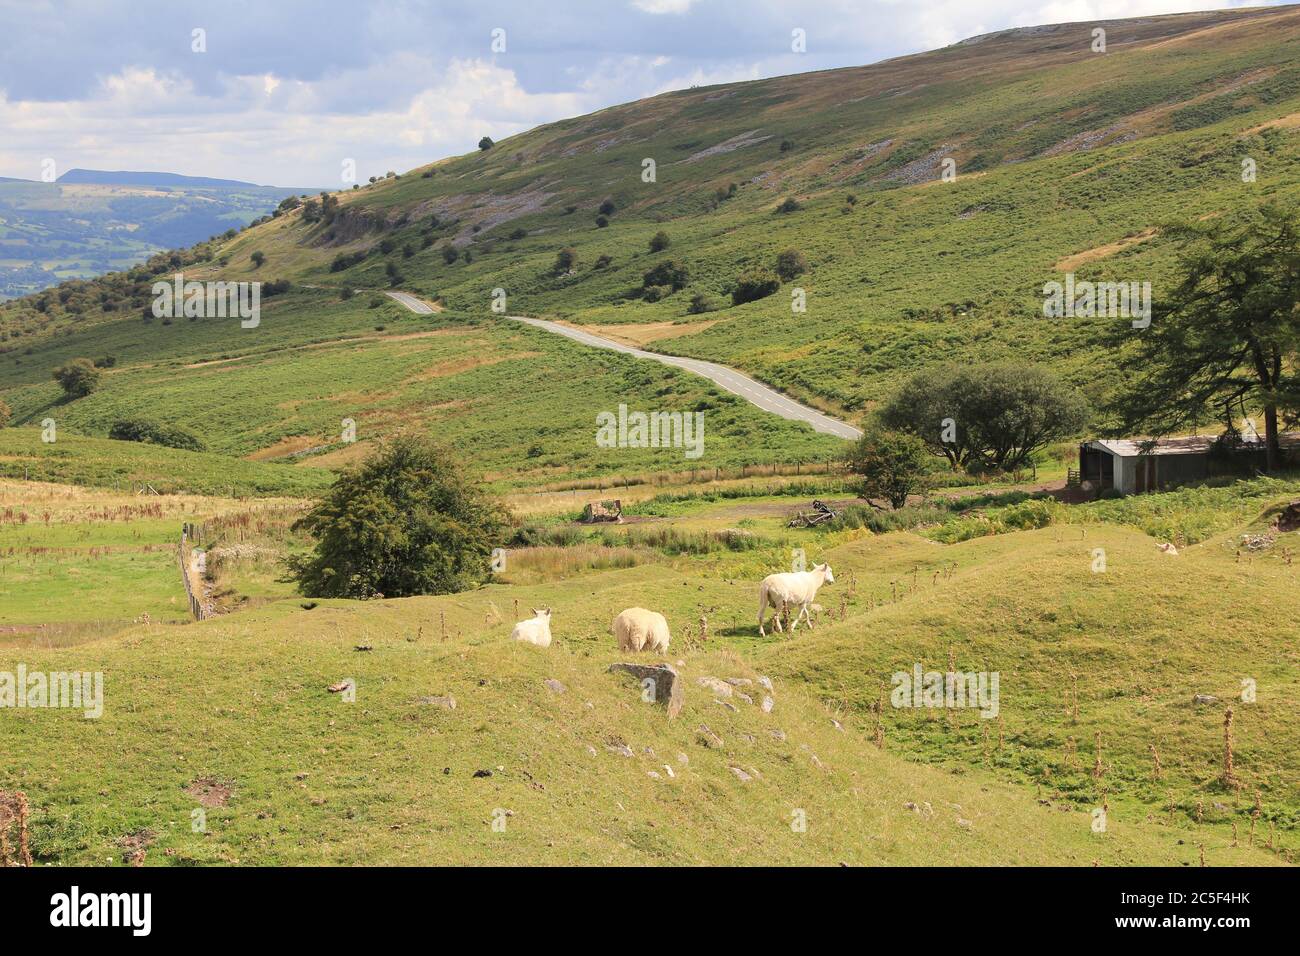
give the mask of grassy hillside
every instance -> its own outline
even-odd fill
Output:
[[[29,423],[48,411],[56,397],[49,370],[69,357],[113,355],[120,363],[100,394],[60,409],[74,430],[103,435],[114,413],[146,404],[207,435],[214,450],[277,455],[286,439],[323,445],[346,414],[377,435],[408,425],[450,434],[484,469],[525,483],[552,480],[560,468],[593,474],[668,466],[665,460],[603,460],[578,424],[617,399],[651,409],[720,408],[721,421],[702,465],[814,458],[837,444],[769,418],[770,443],[717,391],[519,329],[490,308],[495,289],[505,291],[507,312],[559,316],[656,349],[731,363],[806,401],[855,418],[911,370],[942,360],[1014,356],[1055,365],[1096,400],[1111,384],[1112,352],[1100,345],[1117,320],[1043,319],[1041,285],[1062,275],[1152,282],[1159,298],[1175,252],[1158,230],[1169,219],[1217,216],[1267,198],[1297,199],[1296,115],[1300,114],[1300,10],[1286,7],[1105,22],[1107,53],[1091,52],[1091,23],[1012,31],[870,66],[675,92],[538,128],[477,152],[338,194],[338,211],[310,222],[300,208],[218,244],[59,296],[13,303],[0,314],[0,395]],[[142,325],[152,279],[183,267],[188,278],[291,279],[293,289],[267,305],[262,327],[245,331],[218,320]],[[770,265],[786,247],[802,251],[809,270],[769,297],[732,308],[728,294],[743,268]],[[337,290],[384,288],[392,265],[401,286],[444,304],[437,319],[402,317],[395,304],[369,309],[370,292],[342,302]],[[669,258],[688,267],[686,287],[652,303],[642,298],[643,273]],[[489,358],[493,365],[428,377],[413,370]],[[492,417],[492,429],[461,425],[463,402]],[[396,337],[414,330],[456,329],[449,342]],[[555,257],[565,247],[577,251],[575,269],[557,274]],[[692,315],[687,306],[699,294],[717,309]],[[807,293],[807,312],[790,311],[795,287]],[[940,181],[945,157],[956,161],[956,182]],[[1257,163],[1257,181],[1242,182],[1242,159]],[[669,248],[652,254],[649,239],[663,229]],[[219,368],[199,364],[222,356],[246,356]],[[646,158],[656,161],[655,182],[641,180]],[[776,212],[787,197],[801,208]]]
[[[277,535],[237,516],[247,505],[193,499],[166,517],[206,513],[216,536],[250,546],[226,580],[265,593],[246,610],[200,624],[133,625],[56,640],[25,630],[0,637],[0,668],[103,670],[107,711],[99,721],[68,712],[10,711],[0,728],[8,769],[0,783],[33,795],[37,856],[50,862],[119,862],[142,839],[149,863],[540,863],[1183,863],[1236,864],[1282,861],[1295,852],[1297,758],[1288,719],[1300,699],[1295,627],[1265,609],[1296,588],[1293,533],[1239,556],[1240,536],[1263,528],[1250,519],[1171,556],[1113,512],[945,545],[918,534],[796,531],[784,528],[785,502],[750,498],[676,504],[676,517],[597,533],[596,539],[512,551],[502,582],[452,597],[316,604],[267,590],[254,553]],[[670,656],[686,678],[686,710],[673,722],[605,667],[620,658],[607,631],[614,612],[635,603],[663,609],[674,631]],[[794,546],[836,568],[815,631],[759,639],[753,626],[754,580],[786,563]],[[891,675],[914,667],[945,671],[951,660],[958,670],[1000,673],[999,714],[891,707]],[[556,643],[547,651],[508,640],[517,609],[551,605]],[[1210,510],[1229,520],[1233,510],[1212,487],[1169,503],[1166,519],[1189,526]],[[47,542],[88,533],[107,499],[58,508]],[[758,683],[738,686],[754,703],[698,685],[697,677],[759,679],[774,681],[772,713],[763,713]],[[231,791],[227,802],[208,808],[206,836],[186,824],[212,785]],[[1223,709],[1233,707],[1234,786],[1223,784]],[[67,552],[103,584],[130,583],[105,562]],[[729,527],[753,538],[745,548],[703,548],[707,536]],[[353,679],[358,700],[348,704],[326,687]],[[1290,500],[1300,487],[1276,482],[1266,502]],[[1092,831],[1092,812],[1107,807],[1106,833]],[[1256,681],[1256,700],[1240,701],[1243,677]],[[490,828],[497,810],[508,811],[505,834]],[[800,808],[810,823],[800,835],[789,824]],[[103,587],[86,604],[110,600]],[[454,696],[454,711],[433,699]]]

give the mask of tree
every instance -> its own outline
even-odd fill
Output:
[[[752,268],[744,272],[738,277],[732,292],[732,299],[733,305],[739,305],[760,299],[773,294],[780,289],[780,279],[772,272],[763,268]]]
[[[478,147],[480,150],[485,152],[490,149],[495,145],[492,139],[487,136],[483,136],[478,143]]]
[[[778,276],[784,281],[790,281],[807,271],[807,261],[799,250],[791,248],[778,253],[775,270]]]
[[[455,464],[452,453],[422,438],[398,437],[383,446],[360,466],[341,474],[325,497],[293,526],[316,537],[314,551],[291,562],[302,593],[312,597],[370,598],[378,594],[391,597],[459,592],[488,579],[492,550],[502,542],[509,518],[500,504],[468,483]]]
[[[181,426],[166,425],[143,419],[125,419],[116,421],[110,428],[108,437],[117,440],[143,442],[174,448],[193,451],[205,451],[205,445],[199,437]]]
[[[404,277],[396,265],[391,261],[386,264],[385,270],[390,287],[396,287],[404,283]]]
[[[1279,416],[1300,407],[1300,384],[1300,309],[1300,210],[1268,204],[1232,220],[1166,228],[1164,235],[1186,241],[1179,261],[1180,283],[1152,306],[1150,328],[1124,330],[1115,336],[1131,340],[1120,364],[1128,379],[1112,404],[1118,430],[1146,429],[1155,434],[1168,434],[1222,415],[1233,435],[1233,406],[1263,409],[1267,469],[1280,468]]]
[[[649,248],[650,252],[655,253],[660,252],[668,248],[670,244],[670,239],[667,233],[661,230],[652,237],[649,243]]]
[[[687,285],[690,280],[689,268],[684,264],[679,263],[675,260],[665,260],[646,272],[643,277],[643,287],[648,288],[654,286],[669,286],[673,292],[679,290]]]
[[[975,471],[1014,469],[1028,463],[1033,453],[1052,443],[1075,435],[1088,423],[1088,406],[1078,391],[1043,368],[1018,362],[996,362],[976,365],[945,364],[915,374],[885,402],[878,415],[883,426],[918,436],[933,450],[945,456],[954,467]]]
[[[554,270],[558,275],[563,275],[568,273],[576,267],[578,260],[578,255],[575,248],[567,247],[561,250],[557,254]]]
[[[896,509],[904,506],[909,495],[923,492],[928,485],[932,458],[924,442],[916,436],[871,425],[853,448],[848,459],[849,470],[862,478],[860,494],[864,499],[885,498]]]
[[[0,428],[7,427],[12,420],[12,411],[9,405],[0,399]]]
[[[70,398],[79,398],[87,396],[97,388],[101,379],[101,371],[96,368],[91,360],[84,358],[77,358],[55,370],[53,376]]]
[[[263,264],[265,260],[265,255],[261,250],[252,252],[251,257],[250,256],[254,268],[260,268]]]

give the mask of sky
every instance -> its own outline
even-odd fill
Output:
[[[1268,4],[1263,0],[720,0],[552,0],[546,3],[481,0],[207,0],[0,0],[0,175],[31,180],[77,168],[163,171],[297,187],[340,188],[349,159],[360,180],[473,150],[484,134],[498,140],[534,126],[674,89],[861,64],[944,46],[967,37],[1010,27]],[[793,30],[804,30],[807,52],[791,51]]]

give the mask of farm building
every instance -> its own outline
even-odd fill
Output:
[[[1096,440],[1081,443],[1079,451],[1079,480],[1099,491],[1112,489],[1122,494],[1132,494],[1223,475],[1252,474],[1265,468],[1265,451],[1263,441],[1245,442],[1234,448],[1218,446],[1216,436],[1190,436],[1160,439],[1156,441],[1130,439]],[[1284,457],[1293,462],[1300,457],[1300,431],[1279,435]]]

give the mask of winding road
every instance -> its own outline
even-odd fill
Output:
[[[652,360],[703,376],[722,388],[745,399],[758,408],[786,419],[808,423],[814,430],[849,440],[856,440],[863,434],[860,430],[792,399],[733,369],[713,362],[646,351],[580,329],[541,319],[522,317],[511,318],[566,337],[585,345],[616,351],[639,358]]]
[[[586,346],[611,350],[638,358],[652,360],[697,374],[710,380],[723,389],[745,399],[758,408],[786,419],[806,423],[816,431],[852,441],[861,437],[861,430],[796,401],[731,368],[709,361],[652,352],[630,346],[584,330],[542,319],[512,316],[511,319],[566,337]],[[389,291],[388,295],[418,314],[427,314],[433,311],[427,304],[408,293]]]
[[[431,314],[437,311],[427,303],[408,293],[396,291],[386,291],[387,295],[406,307],[411,311],[418,314]]]

